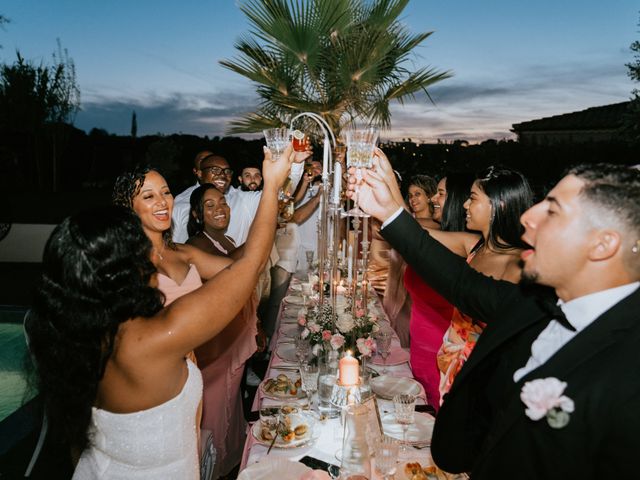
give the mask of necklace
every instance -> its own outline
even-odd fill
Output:
[[[162,254],[164,253],[166,246],[166,245],[163,241],[162,246],[162,250],[160,251],[154,247],[153,246],[153,250],[159,259],[161,261],[165,260]]]

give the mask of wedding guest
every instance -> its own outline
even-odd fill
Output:
[[[262,174],[258,165],[250,164],[243,167],[239,176],[238,177],[239,184],[241,191],[257,191],[261,190],[262,186]]]
[[[244,255],[198,289],[183,296],[164,309],[162,295],[157,288],[156,263],[159,255],[143,229],[141,219],[128,209],[117,206],[98,208],[67,218],[54,230],[45,248],[42,280],[35,294],[32,312],[26,323],[31,349],[37,365],[38,387],[45,400],[50,432],[70,443],[81,455],[73,479],[118,478],[199,478],[195,417],[202,391],[202,379],[196,366],[184,357],[187,353],[216,335],[232,320],[251,294],[259,271],[263,268],[273,241],[278,189],[289,171],[288,154],[272,163],[269,152],[265,152],[265,185],[261,202]],[[163,190],[161,196],[154,191],[158,223],[167,223],[166,203],[172,197]]]
[[[240,462],[245,441],[247,425],[244,418],[241,388],[241,383],[246,363],[258,349],[256,339],[259,323],[256,313],[258,298],[254,292],[235,319],[214,338],[197,348],[195,352],[204,382],[202,429],[212,433],[217,455],[212,478],[227,474]],[[187,243],[210,253],[232,258],[237,258],[244,251],[244,246],[238,249],[230,238],[225,235],[229,220],[230,213],[223,194],[210,184],[204,184],[193,191],[191,199],[192,210],[188,228],[194,235],[190,237]]]
[[[538,203],[522,214],[523,240],[532,246],[522,252],[524,281],[538,283],[540,287],[501,281],[479,273],[417,225],[392,196],[381,173],[368,170],[359,191],[360,206],[383,222],[382,234],[430,285],[465,313],[488,324],[475,349],[453,383],[437,416],[431,447],[434,460],[446,472],[469,472],[475,480],[511,478],[534,479],[567,479],[633,478],[638,475],[634,458],[638,448],[640,382],[634,372],[640,371],[640,358],[636,353],[640,335],[638,312],[640,308],[640,172],[621,165],[600,164],[575,167]],[[352,175],[350,190],[357,179]]]
[[[442,346],[444,334],[451,325],[454,307],[444,298],[423,281],[414,269],[408,266],[404,274],[404,285],[411,298],[410,325],[410,336],[412,340],[410,350],[410,361],[413,375],[425,388],[428,403],[438,410],[440,405],[440,374],[436,358],[438,352]],[[469,196],[473,177],[467,174],[457,173],[450,173],[438,182],[436,193],[430,199],[434,209],[433,219],[440,225],[440,230],[452,232],[465,232],[466,226],[464,204]],[[480,237],[476,234],[469,233],[469,243],[477,243]]]
[[[172,215],[173,223],[173,229],[172,238],[175,243],[185,243],[188,238],[186,227],[189,217],[188,213],[190,209],[190,198],[191,194],[200,184],[209,182],[208,174],[201,170],[200,165],[202,160],[213,155],[208,149],[197,153],[194,159],[194,165],[192,171],[196,178],[196,183],[174,197],[174,207]]]
[[[430,176],[421,174],[413,176],[410,180],[408,189],[407,200],[410,208],[413,215],[424,228],[440,228],[433,218],[433,207],[431,203],[431,197],[436,193],[437,185],[435,180]]]

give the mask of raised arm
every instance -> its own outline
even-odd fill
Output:
[[[428,284],[465,313],[484,321],[494,320],[506,302],[518,295],[518,287],[511,283],[494,280],[476,271],[467,265],[465,259],[452,252],[433,238],[394,200],[388,186],[376,171],[366,171],[364,184],[359,188],[359,205],[367,212],[383,222],[382,235],[405,260]],[[355,178],[350,175],[349,195],[353,194]]]
[[[277,192],[287,176],[290,167],[289,156],[291,145],[282,157],[273,162],[267,149],[263,166],[264,185],[259,207],[244,248],[244,255],[219,273],[197,290],[180,298],[152,318],[147,320],[155,324],[152,332],[153,340],[152,352],[162,355],[174,353],[180,355],[188,352],[213,337],[225,327],[237,314],[253,292],[259,274],[265,266],[274,241],[277,210]]]

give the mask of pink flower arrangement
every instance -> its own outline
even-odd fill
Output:
[[[332,334],[330,330],[324,330],[323,329],[322,336],[323,341],[330,341],[332,337]]]
[[[343,346],[345,341],[344,337],[341,334],[337,333],[333,335],[332,335],[330,339],[330,343],[331,347],[335,350],[337,350]]]
[[[359,338],[355,341],[359,352],[364,356],[370,356],[375,349],[375,345],[374,340],[370,337],[365,338]]]

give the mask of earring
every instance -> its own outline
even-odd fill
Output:
[[[631,248],[632,253],[637,254],[640,250],[640,240],[638,240],[635,245]]]

